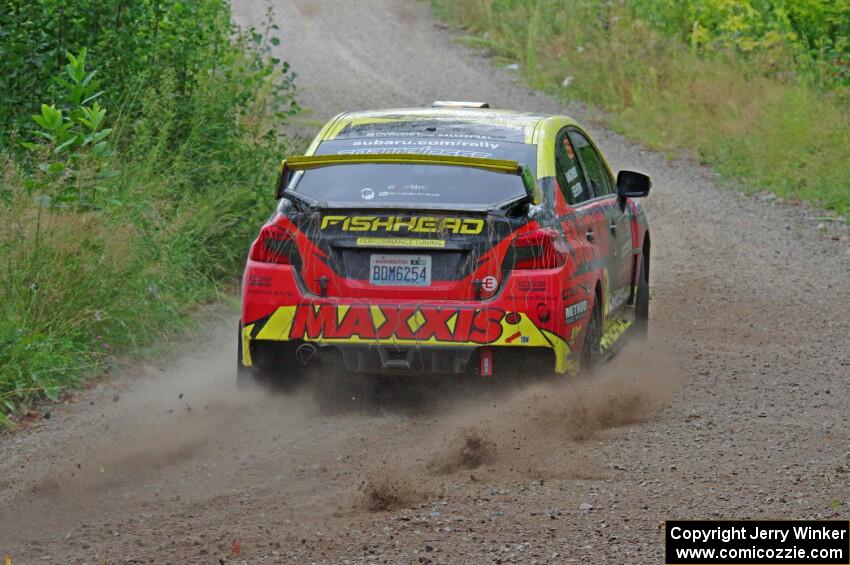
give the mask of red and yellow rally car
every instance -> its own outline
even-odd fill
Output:
[[[296,380],[299,369],[333,355],[350,371],[368,373],[475,373],[491,376],[503,362],[547,359],[555,372],[562,373],[592,366],[613,350],[629,329],[646,331],[649,297],[650,234],[644,210],[635,199],[649,194],[650,178],[638,172],[620,171],[616,179],[588,134],[569,117],[488,109],[487,104],[437,103],[431,108],[342,113],[325,125],[304,155],[282,162],[275,212],[251,246],[243,280],[237,371],[240,382],[261,376],[284,382]]]

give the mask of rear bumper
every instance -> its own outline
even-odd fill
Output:
[[[571,348],[577,341],[582,321],[565,318],[565,306],[583,298],[578,294],[582,287],[562,289],[563,272],[555,270],[508,276],[497,295],[482,301],[444,300],[420,304],[395,300],[336,298],[323,298],[310,295],[298,284],[290,267],[254,265],[250,262],[243,285],[242,364],[252,366],[252,344],[259,342],[311,343],[320,348],[338,348],[349,370],[372,372],[431,372],[458,373],[478,364],[481,349],[490,350],[497,361],[506,352],[517,353],[551,351],[551,366],[558,373],[571,372],[578,367]]]
[[[279,342],[263,340],[247,341],[250,350],[249,355],[242,358],[243,363],[248,361],[264,370],[275,370],[288,367],[298,366],[298,351],[305,346],[316,346],[317,354],[309,361],[318,360],[327,371],[343,367],[348,371],[360,373],[394,375],[429,374],[491,376],[495,372],[501,375],[544,375],[550,373],[556,357],[553,348],[534,347],[492,348],[486,346],[476,347],[459,346],[451,348],[428,346],[362,345],[333,345],[300,341]]]
[[[471,361],[478,362],[478,352],[485,349],[511,351],[551,350],[554,370],[561,373],[570,371],[572,363],[569,345],[553,332],[537,327],[526,314],[492,307],[467,308],[456,306],[440,306],[350,305],[305,303],[294,306],[279,307],[270,317],[244,326],[242,332],[244,366],[253,366],[252,351],[256,342],[270,342],[311,343],[321,348],[333,347],[339,350],[348,370],[368,372],[424,372],[463,373],[469,369]]]

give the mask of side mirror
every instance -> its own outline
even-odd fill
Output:
[[[642,173],[627,170],[623,170],[618,173],[617,180],[617,193],[620,200],[623,201],[628,198],[638,198],[645,197],[649,194],[652,183],[650,177]]]
[[[294,172],[291,168],[287,167],[287,162],[285,158],[281,163],[281,167],[276,185],[275,199],[281,199],[286,188],[289,184],[293,176]]]

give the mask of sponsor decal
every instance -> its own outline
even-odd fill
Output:
[[[490,149],[498,149],[501,144],[492,142],[493,141],[433,139],[375,139],[377,140],[353,141],[350,145],[359,147],[374,146],[409,146],[413,145],[422,146],[461,147],[481,148]]]
[[[568,183],[570,183],[574,181],[578,176],[577,168],[574,166],[566,172],[566,179]]]
[[[515,303],[519,303],[526,306],[532,302],[553,302],[557,300],[557,297],[549,296],[545,294],[533,293],[524,293],[520,294],[507,294],[503,296],[504,299]]]
[[[365,339],[434,340],[441,342],[488,344],[497,340],[503,335],[501,322],[505,315],[505,311],[498,309],[477,310],[453,308],[353,305],[349,307],[340,307],[336,305],[321,305],[317,307],[304,303],[296,308],[288,339],[343,339],[355,337]]]
[[[275,289],[263,288],[255,289],[257,288],[252,288],[249,292],[254,296],[265,296],[288,297],[293,296],[293,293],[288,291]]]
[[[451,148],[429,147],[365,147],[353,149],[340,150],[338,154],[408,154],[431,155],[482,158],[492,158],[494,154],[488,151],[482,151],[464,150]]]
[[[562,293],[562,299],[566,300],[573,297],[577,296],[580,294],[590,294],[590,289],[586,286],[582,284],[578,283],[573,283],[573,286],[563,290]]]
[[[437,233],[448,232],[465,235],[476,235],[483,231],[485,223],[483,219],[473,218],[445,217],[413,216],[349,216],[327,215],[322,218],[321,229],[337,228],[343,231],[358,232],[398,232],[403,230],[409,233]]]
[[[426,192],[429,189],[427,185],[412,184],[401,187],[391,184],[386,186],[386,190],[382,190],[377,193],[378,198],[384,198],[388,196],[403,196],[426,197],[441,197],[440,193]]]
[[[575,199],[579,199],[583,193],[584,191],[583,186],[581,182],[577,183],[571,187],[571,191],[573,196]]]
[[[565,316],[567,324],[572,324],[584,317],[588,310],[588,304],[586,300],[582,300],[565,308]]]
[[[546,281],[530,280],[522,280],[518,282],[518,290],[525,292],[544,292],[546,289]]]
[[[358,237],[356,241],[357,245],[363,247],[383,247],[381,248],[394,247],[423,248],[445,248],[445,240],[412,238],[402,238]]]
[[[268,287],[272,286],[272,275],[268,275],[248,274],[248,286],[264,287]]]
[[[375,193],[373,189],[366,187],[368,188],[363,188],[361,191],[361,196],[363,200],[371,200],[375,197]]]
[[[495,276],[490,275],[482,278],[482,288],[487,292],[495,292],[498,287],[498,281]]]
[[[536,310],[537,312],[537,316],[541,323],[548,323],[550,319],[550,311],[547,305],[541,302],[537,304]]]
[[[537,326],[528,315],[515,311],[508,312],[499,308],[482,308],[439,305],[421,305],[415,306],[362,304],[303,303],[296,305],[279,307],[270,317],[246,325],[243,329],[243,364],[251,366],[249,340],[270,340],[281,341],[296,340],[361,344],[386,343],[418,345],[470,346],[531,346],[552,348],[555,352],[555,371],[561,373],[575,367],[569,358],[570,349],[568,343],[557,334]]]

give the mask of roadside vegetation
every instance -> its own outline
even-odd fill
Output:
[[[503,64],[518,63],[530,84],[567,100],[578,100],[605,111],[607,122],[618,131],[662,151],[689,150],[727,178],[739,180],[751,191],[769,191],[784,199],[809,201],[846,216],[850,211],[850,3],[823,0],[431,0],[436,13],[454,25],[463,26],[472,33],[463,39],[469,44],[489,49]]]
[[[272,20],[261,30],[237,31],[232,24],[229,4],[224,0],[160,0],[152,3],[145,0],[14,0],[0,15],[0,310],[0,426],[38,397],[59,398],[62,390],[102,371],[110,357],[178,332],[198,304],[215,298],[224,285],[232,284],[256,226],[266,214],[277,163],[287,148],[279,127],[295,110],[293,76],[286,65],[270,56],[270,46],[279,43]]]

